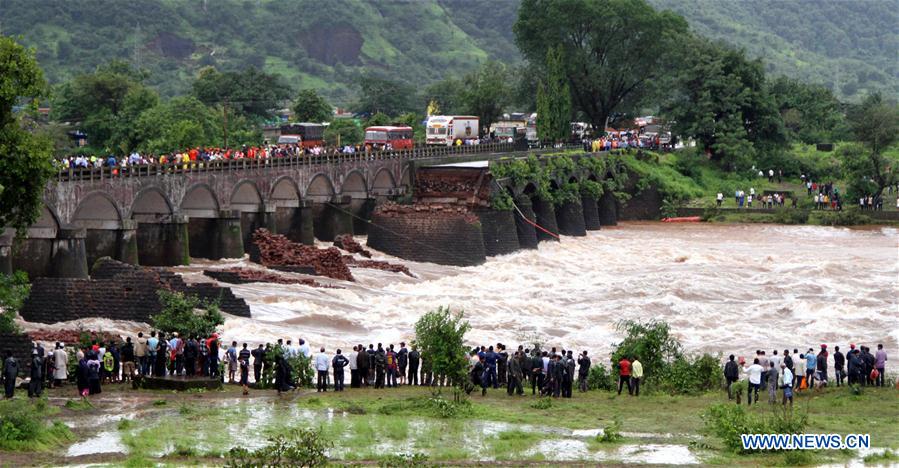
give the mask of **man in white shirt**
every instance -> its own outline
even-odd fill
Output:
[[[320,347],[320,353],[315,356],[315,368],[317,372],[317,392],[327,392],[327,386],[330,361],[329,357],[325,353],[325,347]]]
[[[793,395],[792,390],[793,378],[793,374],[790,370],[785,364],[781,363],[781,367],[783,384],[783,396],[782,405],[786,405],[787,401],[789,401],[791,408],[793,404]]]
[[[352,352],[348,353],[346,357],[349,361],[349,365],[351,373],[351,388],[358,388],[359,386],[358,364],[357,360],[358,352],[358,346],[353,346]]]
[[[755,358],[754,363],[747,368],[743,368],[744,372],[748,374],[748,405],[751,405],[753,400],[753,392],[755,395],[755,400],[758,404],[758,395],[761,384],[761,376],[764,369],[759,363],[759,358]]]
[[[309,356],[310,358],[312,353],[310,348],[302,338],[300,339],[299,340],[299,346],[298,350],[304,354],[308,359]]]

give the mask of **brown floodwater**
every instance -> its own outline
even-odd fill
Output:
[[[414,323],[422,313],[443,305],[463,310],[472,327],[468,337],[471,342],[516,344],[535,337],[550,346],[589,350],[592,355],[604,355],[621,336],[615,325],[620,319],[666,320],[687,351],[747,355],[756,349],[817,348],[822,342],[847,348],[849,343],[884,344],[892,358],[892,369],[899,355],[899,230],[885,227],[857,229],[753,224],[673,224],[638,222],[592,232],[581,238],[564,237],[560,243],[541,243],[537,251],[523,251],[490,259],[482,266],[461,268],[403,261],[375,252],[375,258],[404,263],[417,277],[375,270],[353,268],[357,282],[326,281],[345,289],[318,289],[300,285],[263,284],[233,285],[234,292],[248,301],[254,318],[229,317],[224,328],[224,340],[253,343],[303,337],[314,346],[350,348],[354,343],[396,343],[412,339]],[[188,281],[210,281],[200,273],[205,267],[252,266],[245,259],[215,262],[195,261],[193,266],[178,269]],[[134,324],[89,320],[86,325],[110,330],[137,331]]]

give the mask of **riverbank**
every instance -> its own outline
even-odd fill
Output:
[[[102,394],[91,398],[90,405],[73,404],[71,387],[47,391],[50,405],[60,408],[50,419],[70,426],[76,438],[71,444],[33,452],[0,452],[0,460],[17,466],[102,463],[142,466],[152,463],[221,465],[230,447],[258,448],[265,445],[265,439],[290,427],[318,428],[326,442],[333,444],[329,453],[333,463],[381,463],[400,454],[419,454],[419,459],[451,465],[495,461],[542,464],[575,463],[601,463],[764,465],[843,463],[886,449],[899,449],[899,428],[892,417],[899,412],[896,388],[866,389],[858,396],[845,387],[797,394],[795,410],[809,415],[808,433],[870,433],[873,451],[823,451],[738,455],[724,449],[720,442],[704,432],[703,414],[712,404],[728,402],[723,392],[694,396],[642,395],[636,398],[604,391],[576,392],[573,399],[554,399],[548,404],[533,396],[509,397],[502,389],[489,391],[486,397],[474,395],[449,418],[430,403],[436,398],[452,400],[451,391],[444,388],[442,397],[435,397],[430,388],[402,387],[395,389],[350,389],[342,393],[317,394],[307,389],[278,396],[272,391],[252,391],[249,397],[240,396],[238,386],[227,385],[223,391],[174,394],[169,392],[136,391],[122,385],[106,385]],[[600,442],[596,435],[615,425],[623,438],[614,442]],[[750,407],[749,412],[760,416],[771,410],[767,404]]]

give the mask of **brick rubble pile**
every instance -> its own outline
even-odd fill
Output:
[[[236,267],[232,268],[219,270],[204,270],[204,275],[223,282],[233,284],[241,284],[259,282],[283,284],[299,284],[319,288],[343,289],[341,287],[320,283],[310,278],[293,278],[277,274],[254,269]]]
[[[339,249],[333,247],[322,249],[293,242],[281,235],[273,234],[264,228],[256,230],[253,234],[253,242],[258,250],[261,264],[267,267],[284,266],[309,266],[314,268],[316,274],[340,280],[355,281]]]

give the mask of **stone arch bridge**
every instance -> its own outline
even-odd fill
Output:
[[[310,244],[317,238],[326,242],[343,233],[365,234],[371,212],[377,203],[407,193],[414,177],[413,162],[460,157],[488,158],[516,150],[511,143],[450,148],[423,148],[410,151],[332,156],[310,156],[184,164],[132,166],[125,168],[102,168],[62,171],[45,189],[43,214],[14,249],[8,232],[0,237],[0,271],[22,269],[31,276],[84,277],[95,260],[105,255],[129,263],[151,266],[187,265],[190,257],[214,259],[239,257],[249,250],[252,231],[262,226],[298,242]]]

